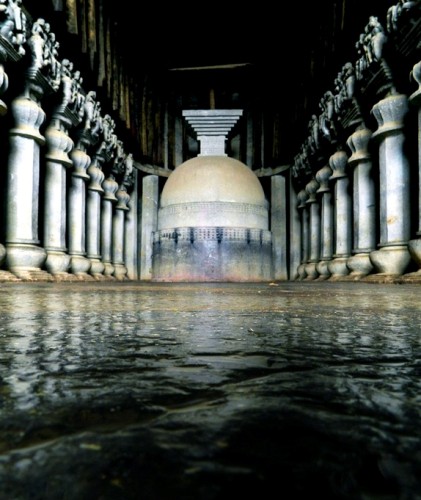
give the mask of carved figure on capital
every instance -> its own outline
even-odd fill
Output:
[[[60,90],[60,102],[55,111],[56,117],[69,121],[69,125],[77,126],[82,121],[84,113],[83,107],[85,99],[85,95],[80,91],[79,93],[75,91],[75,86],[79,85],[79,83],[76,79],[76,72],[73,71],[73,63],[67,59],[63,59],[60,64],[60,73],[61,77]]]
[[[320,100],[319,105],[321,112],[319,116],[319,127],[321,132],[323,136],[326,140],[330,141],[335,137],[336,133],[335,127],[333,121],[335,110],[335,98],[334,94],[330,91],[326,91]]]
[[[345,104],[353,99],[355,90],[355,70],[353,65],[348,61],[342,68],[335,79],[334,83],[335,85],[334,108],[335,111],[339,116],[343,110]]]
[[[356,67],[357,69],[357,78],[361,79],[365,70],[371,66],[375,62],[379,62],[383,60],[383,50],[387,40],[387,36],[383,27],[376,16],[370,16],[369,21],[365,28],[363,33],[360,36],[356,46],[360,58]]]
[[[123,183],[129,191],[132,187],[133,187],[134,183],[133,155],[134,154],[130,153],[125,156],[124,163],[124,174]]]
[[[114,132],[116,126],[114,121],[110,115],[106,114],[103,118],[103,140],[101,148],[103,149],[103,153],[106,155],[107,159],[111,159],[112,156],[117,146],[117,137]]]
[[[376,16],[370,16],[368,24],[366,28],[367,36],[366,34],[366,39],[368,43],[369,51],[368,51],[372,59],[379,61],[382,57],[384,44],[387,42],[387,37],[384,29]],[[369,61],[370,63],[373,61]]]
[[[111,170],[111,172],[115,177],[124,175],[125,165],[125,159],[126,155],[124,151],[123,142],[120,140],[116,140],[114,155],[113,164]]]
[[[392,72],[386,57],[385,50],[388,40],[386,33],[383,27],[376,16],[370,16],[369,21],[360,37],[356,46],[359,56],[355,66],[356,72],[356,79],[362,81],[363,92],[372,95],[372,98],[377,100],[379,96],[396,93],[395,85]]]
[[[79,116],[79,121],[83,120],[85,113],[85,102],[86,96],[84,92],[82,87],[83,79],[79,70],[75,70],[73,74],[71,89],[71,97],[70,102],[72,111]]]
[[[36,71],[40,71],[48,65],[49,61],[45,57],[47,51],[46,47],[48,40],[48,34],[50,31],[50,25],[44,19],[40,18],[33,23],[31,30],[31,34],[28,40],[28,46],[30,47],[32,55],[32,61],[31,68]]]
[[[30,36],[27,43],[31,51],[31,63],[27,71],[27,79],[25,91],[26,96],[37,99],[41,97],[46,92],[57,91],[61,82],[61,64],[58,60],[58,52],[59,44],[56,40],[55,34],[51,32],[50,24],[40,17],[33,23]]]
[[[295,177],[304,179],[307,175],[311,174],[311,169],[309,161],[309,155],[310,151],[309,150],[310,146],[308,144],[308,140],[303,144],[302,144],[300,153],[295,157],[295,162],[294,164],[295,168],[295,172],[293,171],[295,174]]]
[[[101,107],[100,103],[96,99],[96,91],[89,91],[86,95],[84,103],[84,115],[85,119],[84,126],[84,131],[88,133],[92,137],[98,139],[103,130],[103,120],[101,114]]]
[[[388,8],[386,19],[387,17],[386,25],[388,32],[393,32],[399,30],[399,24],[401,19],[404,18],[407,13],[417,5],[421,7],[421,3],[420,0],[414,0],[410,1],[406,0],[399,0],[398,3]]]
[[[342,68],[342,69],[335,79],[335,97],[334,106],[336,115],[338,119],[338,125],[344,130],[361,125],[364,121],[360,105],[355,94],[356,80],[356,73],[354,65],[348,62]]]
[[[108,114],[106,114],[103,119],[103,133],[104,141],[108,143],[116,145],[116,143],[117,139],[114,140],[113,136],[115,128],[115,123],[111,116]]]
[[[61,80],[61,64],[58,59],[58,55],[59,43],[56,39],[55,33],[48,31],[47,43],[45,47],[45,59],[50,67],[49,75],[52,86],[55,91],[59,88]]]
[[[25,54],[25,50],[23,46],[26,41],[26,31],[27,19],[22,9],[22,0],[0,0],[0,35],[8,41],[14,48],[19,56],[21,57]]]
[[[320,147],[320,139],[319,118],[314,114],[313,114],[308,125],[309,130],[310,134],[309,139],[309,144],[313,153],[315,153]]]

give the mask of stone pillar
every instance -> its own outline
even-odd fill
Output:
[[[347,262],[348,267],[351,271],[349,277],[355,280],[358,280],[372,272],[373,268],[370,258],[370,254],[376,247],[376,206],[375,185],[372,173],[372,163],[370,154],[368,148],[372,134],[370,130],[362,126],[354,132],[348,139],[347,143],[352,153],[347,163],[353,168],[353,244],[352,255]]]
[[[40,146],[46,142],[39,130],[45,118],[45,114],[40,105],[34,100],[23,95],[16,98],[11,104],[14,126],[10,131],[10,149],[8,161],[8,180],[6,234],[6,266],[14,274],[23,280],[52,281],[52,276],[42,269],[47,257],[46,249],[39,247],[38,230],[39,202],[39,192]]]
[[[297,280],[303,280],[306,276],[306,271],[305,267],[309,257],[309,220],[308,207],[306,203],[308,194],[304,188],[297,194],[298,204],[298,209],[300,213],[301,241],[301,262],[297,269],[298,275]]]
[[[130,198],[125,186],[121,183],[116,194],[118,202],[115,208],[115,212],[113,218],[113,245],[112,260],[114,267],[114,275],[117,280],[122,281],[127,279],[127,269],[124,260],[125,236],[125,215],[129,210],[128,205]]]
[[[103,273],[105,278],[111,280],[115,279],[114,275],[114,267],[112,263],[113,235],[113,206],[117,201],[115,194],[119,187],[112,174],[111,174],[103,181],[102,186],[104,193],[102,197],[101,218],[101,228],[100,232],[101,236],[101,250],[102,262],[104,265],[104,271]]]
[[[101,209],[101,197],[104,191],[101,186],[105,176],[100,167],[99,168],[98,158],[95,156],[87,171],[90,178],[90,182],[88,186],[87,201],[87,215],[86,234],[87,256],[91,261],[90,274],[97,280],[103,280],[105,267],[101,260],[100,245],[100,231]]]
[[[291,175],[289,175],[289,209],[288,211],[290,215],[289,218],[289,279],[294,280],[298,279],[298,268],[300,264],[301,254],[301,237],[300,218],[300,214],[297,207],[298,203],[297,195],[293,185]]]
[[[82,138],[76,148],[72,150],[70,155],[74,166],[71,176],[68,201],[69,205],[68,216],[68,224],[69,230],[68,234],[69,254],[71,258],[70,269],[73,274],[81,280],[93,280],[93,276],[89,274],[91,266],[91,262],[86,256],[86,185],[89,178],[86,172],[91,160],[85,149],[89,141]]]
[[[4,64],[9,61],[16,62],[20,60],[25,54],[25,50],[23,46],[26,41],[26,33],[25,29],[26,15],[16,3],[14,6],[10,5],[4,5],[4,10],[2,12],[2,20],[0,23],[0,97],[7,91],[8,87],[9,79],[5,69]],[[20,279],[11,272],[6,270],[0,269],[0,282],[5,281],[20,281]],[[6,247],[0,243],[0,267],[6,260]],[[7,106],[5,102],[0,99],[0,116],[4,116],[7,112]]]
[[[403,281],[408,282],[421,283],[421,61],[413,66],[412,77],[418,84],[419,88],[409,97],[410,104],[418,108],[418,226],[415,239],[411,239],[408,243],[408,249],[413,260],[419,269],[413,273],[409,273],[403,276]]]
[[[136,168],[133,171],[133,177],[130,186],[131,189],[130,200],[128,204],[129,209],[125,214],[125,232],[124,239],[125,243],[124,248],[124,260],[127,270],[127,275],[130,280],[137,280],[138,278],[137,252],[138,246],[137,229],[138,219],[137,215],[138,199],[138,193],[136,188],[137,184],[137,177],[138,173]]]
[[[73,73],[73,64],[68,59],[64,59],[60,63],[56,62],[59,78],[59,85],[57,94],[58,104],[53,108],[52,117],[46,131],[47,152],[45,156],[46,163],[44,201],[44,245],[47,252],[47,258],[45,266],[57,281],[72,281],[78,279],[75,275],[69,273],[71,257],[67,252],[66,244],[67,234],[67,179],[66,170],[74,165],[68,155],[74,146],[73,140],[69,137],[69,130],[80,123],[83,115],[84,96],[80,92],[80,78],[77,73]]]
[[[314,280],[319,276],[315,266],[318,264],[320,257],[320,232],[321,228],[320,219],[320,207],[316,197],[316,193],[319,187],[319,184],[314,178],[307,184],[305,189],[308,195],[307,201],[306,202],[309,207],[309,258],[305,266],[306,280]]]
[[[327,165],[326,165],[316,173],[316,179],[320,186],[317,191],[317,193],[321,198],[321,226],[320,231],[321,235],[320,250],[320,260],[316,267],[316,269],[319,274],[318,280],[325,280],[329,278],[331,274],[328,268],[328,263],[332,260],[333,252],[333,217],[332,194],[329,185],[329,180],[332,174],[332,169]]]
[[[408,242],[410,235],[410,212],[409,165],[404,148],[404,120],[408,110],[407,96],[395,94],[387,97],[376,104],[372,110],[379,126],[373,137],[379,141],[380,200],[380,242],[378,246],[381,250],[376,250],[370,253],[370,259],[378,274],[369,276],[370,280],[386,282],[391,281],[402,275],[409,264],[411,259],[408,249]]]
[[[0,96],[7,90],[8,84],[8,78],[4,70],[4,66],[0,63]],[[4,270],[0,269],[0,281],[17,281],[19,280],[14,274]],[[0,243],[0,267],[5,260],[6,254],[6,250],[5,246]],[[0,99],[0,116],[5,115],[7,111],[7,107],[5,103]]]
[[[104,276],[105,266],[102,260],[102,256],[101,252],[105,247],[101,250],[101,199],[104,193],[102,186],[105,176],[102,170],[102,165],[109,163],[120,143],[114,133],[115,123],[110,115],[106,114],[103,118],[97,116],[96,121],[100,130],[96,135],[100,135],[100,141],[87,172],[90,177],[90,182],[88,186],[87,207],[87,243],[87,256],[91,262],[90,274],[97,280],[105,280],[110,278]],[[107,249],[111,247],[111,240],[107,239],[103,244],[108,245]]]
[[[347,261],[350,256],[352,243],[351,242],[352,235],[351,218],[351,199],[349,191],[349,179],[346,173],[346,169],[348,158],[344,151],[338,151],[330,157],[329,164],[333,172],[330,180],[334,186],[334,231],[335,235],[333,260],[328,263],[328,268],[331,275],[329,280],[341,280],[349,274],[349,270],[347,266]]]
[[[287,265],[287,245],[286,222],[287,213],[286,208],[286,181],[284,176],[281,175],[271,176],[271,222],[272,244],[272,260],[273,276],[275,280],[288,280]]]
[[[46,269],[53,275],[55,279],[61,281],[78,279],[73,275],[68,273],[70,266],[71,256],[67,254],[66,241],[66,169],[71,167],[72,163],[68,155],[73,146],[73,142],[68,135],[67,131],[59,119],[53,119],[46,131],[46,137],[48,149],[45,157],[46,161],[45,188],[44,217],[44,246],[47,252],[47,257],[45,265]]]
[[[159,189],[158,176],[154,175],[148,175],[143,178],[142,189],[142,217],[141,260],[141,265],[140,274],[141,280],[152,280],[152,265],[153,232],[157,230],[158,212]]]

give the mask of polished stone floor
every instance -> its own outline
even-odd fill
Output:
[[[0,285],[0,500],[106,500],[135,499],[158,500],[207,500],[237,498],[421,500],[421,289],[419,285],[311,282],[263,284],[98,283],[8,283]]]

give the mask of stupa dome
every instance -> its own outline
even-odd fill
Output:
[[[259,180],[253,171],[240,161],[226,156],[198,156],[187,161],[178,166],[170,175],[166,182],[162,192],[160,205],[162,208],[179,203],[204,202],[212,202],[217,201],[239,203],[247,203],[266,206],[265,195]]]
[[[209,227],[213,226],[234,227],[245,227],[259,229],[268,229],[268,204],[261,183],[253,171],[240,161],[226,156],[199,156],[185,162],[177,167],[170,175],[165,184],[161,196],[158,227],[164,229],[179,227]]]

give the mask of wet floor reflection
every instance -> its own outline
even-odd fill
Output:
[[[321,495],[325,498],[421,499],[421,344],[419,287],[347,283],[226,284],[135,284],[131,283],[25,284],[7,284],[0,288],[0,500],[36,499],[169,498],[220,499],[226,494],[269,494],[275,486],[286,494]]]

